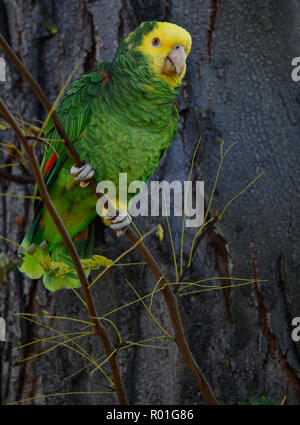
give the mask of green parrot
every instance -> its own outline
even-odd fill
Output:
[[[156,169],[160,160],[177,134],[179,116],[175,100],[180,88],[186,69],[186,59],[191,49],[191,36],[186,30],[174,24],[165,22],[149,21],[141,24],[122,41],[112,63],[104,62],[95,64],[95,68],[74,82],[56,109],[58,115],[84,166],[80,168],[74,166],[51,121],[46,126],[45,133],[50,142],[46,144],[41,167],[49,194],[82,259],[91,258],[93,249],[94,223],[97,214],[96,207],[97,199],[88,186],[89,179],[94,177],[97,183],[106,180],[113,182],[118,188],[119,173],[127,173],[127,183],[137,180],[146,182]],[[48,290],[56,291],[63,288],[78,288],[80,284],[63,241],[42,201],[34,200],[34,220],[23,241],[20,254],[24,263],[18,268],[30,278],[37,279],[43,276],[43,283]],[[121,212],[119,216],[113,217],[106,215],[104,223],[112,228],[120,235],[124,233],[130,223],[130,217],[126,209],[119,205],[117,196],[112,202]],[[50,264],[65,264],[69,269],[64,273],[59,273],[49,266]]]

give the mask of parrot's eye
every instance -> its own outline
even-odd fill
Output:
[[[153,47],[159,47],[161,43],[159,38],[156,37],[152,39],[151,43]]]

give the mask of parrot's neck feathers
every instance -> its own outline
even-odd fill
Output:
[[[141,95],[147,95],[156,99],[160,98],[160,100],[170,104],[174,103],[175,99],[179,92],[181,85],[174,87],[172,87],[162,80],[153,76],[149,70],[149,64],[145,62],[145,58],[136,51],[135,61],[131,56],[124,55],[120,55],[115,58],[112,69],[113,74],[116,80],[118,80],[127,86],[129,92],[136,91],[140,91]]]

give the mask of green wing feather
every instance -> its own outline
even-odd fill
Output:
[[[96,63],[96,69],[84,75],[73,83],[72,86],[66,93],[62,100],[56,108],[57,115],[71,141],[75,144],[81,137],[90,119],[92,104],[95,97],[99,95],[103,86],[109,77],[111,64],[107,62]],[[44,131],[48,141],[45,148],[41,164],[41,169],[43,173],[46,186],[49,189],[59,171],[68,157],[66,149],[57,132],[51,119],[49,119]],[[51,169],[44,173],[46,163],[52,159],[54,154],[56,158],[51,165]],[[42,201],[36,200],[34,204],[34,212],[37,213],[42,205]],[[38,191],[36,187],[35,193],[38,197]]]
[[[96,69],[86,74],[81,78],[73,83],[72,87],[68,90],[56,110],[57,115],[70,139],[75,144],[79,140],[88,124],[91,114],[93,101],[100,93],[109,76],[110,68],[110,64],[106,63],[96,64]],[[69,158],[66,150],[51,120],[49,120],[45,128],[44,132],[49,142],[45,146],[41,167],[46,185],[49,191],[62,167]],[[42,264],[49,252],[48,250],[43,250],[37,245],[33,256],[27,252],[19,269],[30,277],[36,279],[43,275],[44,286],[53,291],[66,287],[79,287],[80,283],[76,276],[60,279],[45,272]],[[41,229],[40,222],[44,217],[43,205],[42,201],[36,200],[34,204],[34,211],[35,215],[33,223],[26,235],[21,246],[27,249],[32,242],[36,244],[35,239]],[[74,241],[81,259],[86,256],[89,257],[92,251],[93,229],[93,223],[90,223],[87,230],[81,237],[80,233]],[[50,251],[51,257],[51,261],[62,261],[71,264],[66,248],[63,244],[59,244],[54,249]]]

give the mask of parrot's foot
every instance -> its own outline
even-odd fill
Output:
[[[116,235],[119,237],[125,234],[132,221],[131,217],[129,213],[121,210],[119,210],[117,215],[111,216],[113,215],[108,214],[103,218],[108,221],[110,222],[109,227],[115,230],[116,231]]]
[[[78,167],[74,165],[72,167],[70,173],[75,176],[74,177],[75,181],[80,181],[80,185],[83,189],[85,187],[89,184],[89,180],[94,176],[95,172],[90,164],[85,164],[81,167]]]

